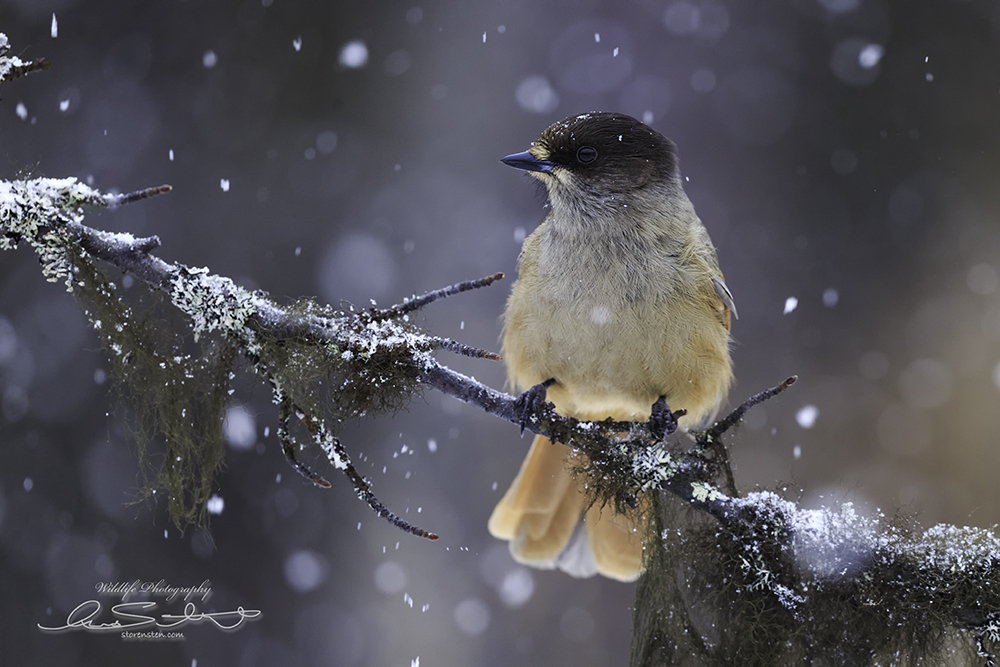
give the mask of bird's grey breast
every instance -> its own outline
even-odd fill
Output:
[[[541,240],[538,261],[539,276],[545,284],[548,296],[559,301],[595,301],[610,306],[666,297],[676,291],[682,270],[678,262],[678,255],[670,240],[665,237],[644,238],[638,235],[612,234],[567,234],[552,228]]]

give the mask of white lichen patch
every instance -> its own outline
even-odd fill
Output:
[[[23,241],[31,245],[39,256],[44,277],[51,282],[65,281],[68,291],[72,291],[74,272],[67,249],[69,242],[64,226],[53,223],[81,222],[83,216],[81,208],[84,204],[103,205],[105,200],[102,194],[72,178],[54,179],[43,178],[13,181],[0,181],[0,250],[13,250]]]
[[[807,602],[806,597],[798,594],[792,589],[784,585],[775,583],[771,587],[772,592],[776,595],[780,603],[787,609],[793,611]]]
[[[0,249],[15,249],[21,239],[31,242],[51,226],[51,219],[68,216],[77,221],[82,217],[81,206],[85,204],[102,204],[104,199],[101,193],[81,183],[74,177],[62,179],[39,178],[34,180],[0,181]]]
[[[628,446],[623,444],[624,454],[631,460],[632,473],[639,486],[640,493],[655,488],[659,488],[676,473],[675,465],[671,456],[667,450],[658,447],[642,448],[630,452]]]
[[[174,271],[170,283],[170,301],[191,319],[192,331],[196,342],[203,333],[215,331],[236,335],[241,335],[247,320],[256,310],[253,295],[248,291],[238,286],[229,278],[209,273],[208,268],[198,268],[180,267]]]
[[[692,482],[692,495],[694,499],[700,502],[712,502],[724,496],[717,489],[710,485],[702,482]]]

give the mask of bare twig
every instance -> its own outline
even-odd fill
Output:
[[[441,349],[465,356],[496,361],[502,360],[502,357],[498,354],[449,339],[445,338],[433,338],[432,341]]]
[[[415,297],[383,310],[373,310],[373,315],[379,319],[392,318],[401,316],[419,309],[439,299],[482,287],[488,286],[504,277],[503,273],[498,273],[478,279],[462,282]]]
[[[167,184],[148,188],[121,195],[107,195],[108,207],[125,205],[172,191],[172,186]]]
[[[791,376],[778,385],[752,396],[723,419],[719,421],[712,427],[706,431],[706,438],[716,438],[728,430],[738,422],[749,409],[770,398],[777,395],[785,390],[797,381],[797,376]]]

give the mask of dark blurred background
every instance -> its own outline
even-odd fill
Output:
[[[742,488],[773,487],[811,507],[851,500],[861,512],[912,513],[926,527],[938,522],[990,526],[1000,521],[1000,388],[1000,187],[1000,14],[992,0],[896,2],[882,0],[477,2],[4,0],[0,26],[21,58],[47,57],[53,68],[0,86],[0,178],[75,176],[107,192],[171,183],[173,193],[116,211],[89,214],[93,227],[161,236],[163,259],[203,266],[282,299],[303,296],[388,305],[410,295],[503,270],[506,282],[430,306],[418,321],[434,333],[493,350],[521,239],[544,217],[543,200],[526,177],[498,163],[557,119],[586,110],[619,110],[645,120],[678,143],[687,190],[713,238],[742,319],[734,323],[736,377],[730,405],[794,373],[801,379],[791,391],[751,412],[732,443]],[[403,534],[372,515],[339,476],[329,491],[310,487],[285,464],[275,438],[276,411],[264,386],[244,377],[229,409],[227,466],[216,489],[225,506],[205,530],[176,531],[161,507],[131,504],[140,483],[130,427],[110,397],[106,358],[71,295],[42,279],[35,256],[24,248],[0,257],[0,654],[18,665],[354,665],[621,664],[626,662],[633,586],[523,569],[485,531],[488,513],[514,475],[528,444],[514,427],[429,390],[401,413],[348,425],[343,438],[386,505],[443,537],[436,544]],[[101,582],[138,580],[190,587],[210,579],[210,609],[260,609],[264,618],[228,635],[205,625],[187,627],[184,642],[125,642],[115,634],[43,634],[35,624],[56,625]],[[441,355],[448,364],[499,388],[504,382],[500,364]]]

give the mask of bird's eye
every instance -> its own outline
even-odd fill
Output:
[[[595,148],[588,146],[584,146],[577,151],[576,158],[582,164],[588,164],[593,162],[598,158],[598,153]]]

